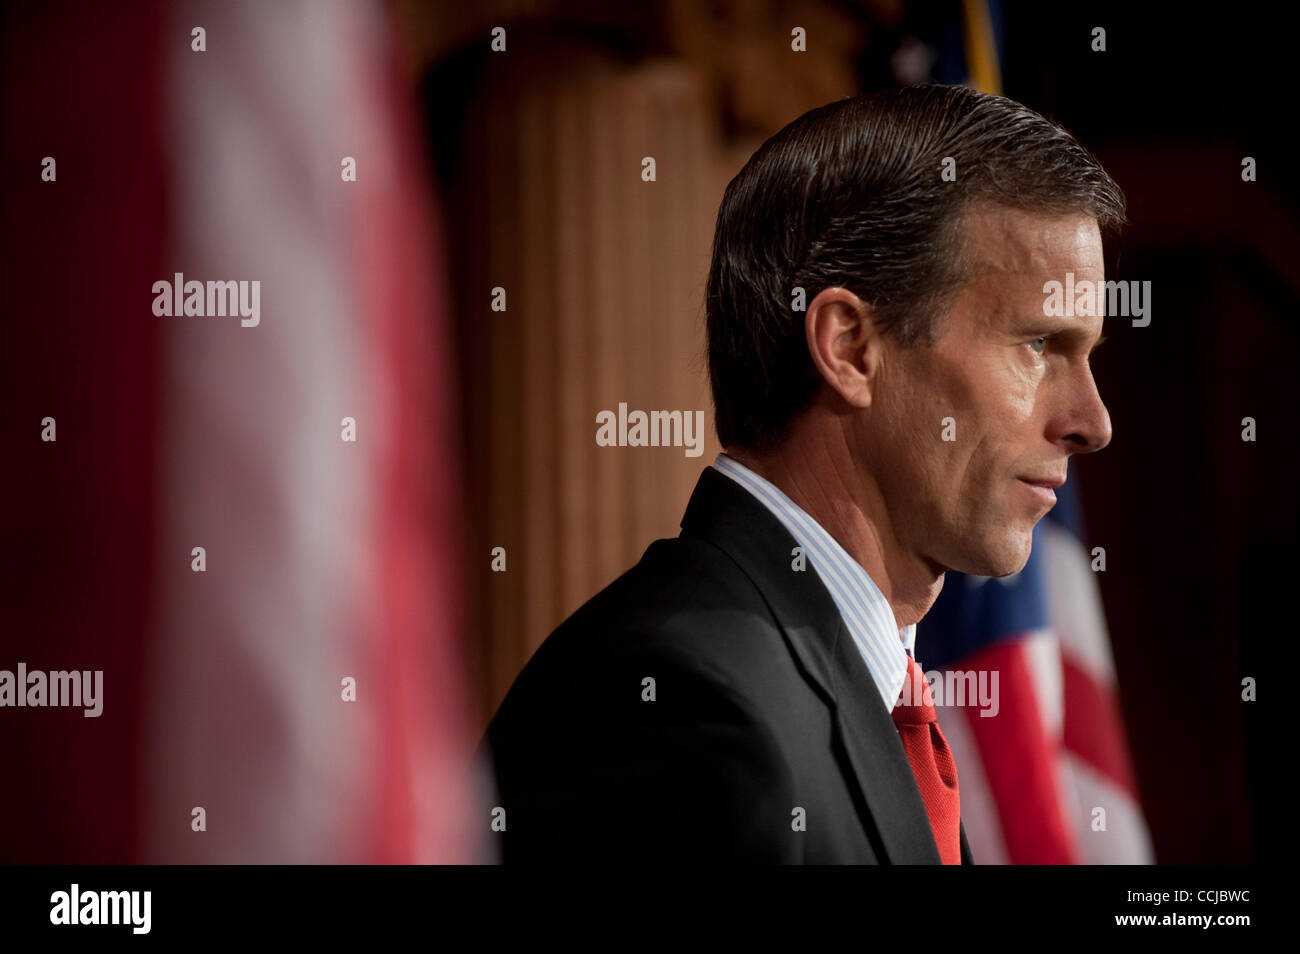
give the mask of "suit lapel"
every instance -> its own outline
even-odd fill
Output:
[[[831,597],[814,570],[794,571],[792,552],[797,543],[777,517],[740,485],[712,467],[704,468],[682,519],[683,535],[705,538],[727,553],[750,578],[770,608],[799,667],[831,708],[858,788],[874,821],[875,831],[868,833],[890,863],[940,863],[926,811],[895,725]]]

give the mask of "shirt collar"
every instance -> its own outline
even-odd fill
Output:
[[[889,603],[866,571],[826,530],[776,486],[725,453],[719,453],[712,465],[746,489],[777,517],[800,545],[830,594],[887,708],[892,710],[902,690],[908,667],[908,657],[915,654],[915,623],[898,629]]]

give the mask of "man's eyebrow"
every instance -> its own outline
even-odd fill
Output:
[[[1108,340],[1108,336],[1103,333],[1089,351],[1089,356],[1104,344]]]

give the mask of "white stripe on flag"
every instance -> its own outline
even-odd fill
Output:
[[[1104,776],[1096,771],[1086,762],[1068,751],[1063,754],[1062,768],[1070,789],[1079,808],[1071,817],[1076,823],[1077,838],[1082,864],[1154,864],[1154,852],[1146,822],[1138,807],[1127,793],[1117,788]],[[1098,807],[1105,809],[1106,831],[1092,830],[1093,810]]]
[[[1057,746],[1063,738],[1064,714],[1063,672],[1060,647],[1056,633],[1051,630],[1035,630],[1024,633],[1019,641],[1025,659],[1032,673],[1032,684],[1044,732]]]
[[[370,784],[367,741],[375,738],[374,708],[340,701],[343,676],[371,685],[363,647],[368,601],[378,590],[372,571],[377,492],[368,455],[385,442],[382,382],[356,312],[358,295],[349,274],[350,215],[339,184],[339,158],[370,144],[354,141],[349,84],[356,64],[346,42],[375,11],[367,4],[299,2],[177,4],[169,9],[167,74],[176,243],[170,260],[188,279],[261,281],[261,323],[245,329],[236,318],[165,318],[162,440],[164,507],[159,554],[162,609],[154,662],[149,816],[150,860],[212,862],[329,862],[356,859],[365,849],[356,810]],[[361,423],[358,444],[342,443],[340,421],[347,415]],[[208,832],[191,833],[188,816],[195,805],[206,809]],[[199,24],[207,30],[207,52],[190,50],[190,30]],[[190,572],[190,548],[206,547],[207,572]]]
[[[1113,687],[1115,682],[1113,657],[1096,575],[1091,568],[1091,558],[1076,537],[1066,529],[1045,520],[1043,537],[1046,549],[1045,578],[1049,617],[1061,640],[1062,648],[1076,665],[1088,672],[1101,687]]]

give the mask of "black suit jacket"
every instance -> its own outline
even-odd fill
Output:
[[[484,737],[484,754],[495,768],[496,786],[482,817],[496,819],[501,861],[733,861],[775,863],[940,863],[923,803],[894,723],[828,592],[810,564],[803,572],[792,570],[794,538],[766,507],[728,477],[709,466],[701,475],[686,510],[680,537],[655,541],[636,565],[578,609],[543,642],[508,692]],[[963,825],[960,841],[963,863],[972,863]]]

